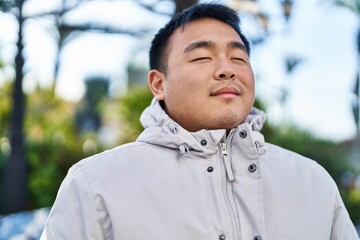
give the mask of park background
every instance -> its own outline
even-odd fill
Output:
[[[191,0],[24,0],[0,0],[0,214],[0,239],[7,239],[12,235],[21,235],[29,222],[19,221],[24,227],[19,226],[11,233],[11,224],[5,224],[5,219],[25,212],[27,220],[32,219],[28,214],[38,209],[50,209],[60,184],[70,166],[83,158],[135,139],[142,128],[138,120],[142,110],[148,105],[152,97],[146,85],[148,51],[153,34],[169,20],[172,15],[186,7],[201,1]],[[360,0],[232,0],[220,1],[239,12],[244,32],[250,40],[252,48],[251,59],[256,75],[257,106],[268,112],[267,124],[263,130],[266,140],[297,152],[315,160],[329,172],[336,182],[355,225],[360,225],[360,155],[359,118],[359,59],[360,41],[359,28]]]

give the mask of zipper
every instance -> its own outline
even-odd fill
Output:
[[[236,129],[231,129],[224,140],[219,144],[220,146],[221,153],[225,168],[226,172],[227,178],[230,182],[234,181],[234,176],[231,163],[231,159],[228,153],[227,149],[228,143],[235,130]]]
[[[225,198],[229,213],[230,213],[231,220],[234,231],[233,230],[234,238],[236,240],[240,239],[240,232],[238,212],[235,201],[232,188],[232,182],[235,180],[234,175],[232,168],[231,162],[231,158],[228,151],[228,143],[230,138],[235,130],[236,129],[232,129],[228,134],[226,138],[219,144],[221,152],[221,156],[223,165],[226,173],[226,177],[223,178],[223,187],[225,191]]]
[[[223,142],[224,143],[220,143],[220,146],[222,157],[224,164],[228,181],[232,182],[233,180],[234,182],[234,176],[231,164],[230,156],[228,155],[227,148],[227,143]]]

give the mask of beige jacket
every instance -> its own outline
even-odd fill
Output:
[[[124,240],[288,240],[355,240],[359,238],[344,206],[335,183],[324,169],[315,162],[297,154],[264,142],[264,138],[259,132],[265,117],[261,111],[253,109],[246,122],[230,132],[227,138],[224,130],[189,132],[180,127],[168,117],[155,99],[149,108],[144,111],[141,120],[145,129],[136,142],[124,145],[81,161],[72,167],[62,184],[48,219],[41,239],[78,240],[84,239],[91,240],[109,239]]]

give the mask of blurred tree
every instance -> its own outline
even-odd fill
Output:
[[[280,95],[279,100],[282,107],[283,115],[283,120],[285,123],[288,119],[287,120],[288,110],[287,106],[288,102],[288,97],[290,96],[291,92],[291,75],[293,75],[294,71],[303,61],[303,59],[296,55],[291,54],[293,55],[290,55],[286,56],[285,61],[285,70],[287,77],[286,81],[280,89]]]
[[[62,17],[63,15],[81,4],[89,1],[84,0],[72,1],[62,1],[62,9],[38,14],[31,16],[23,16],[23,8],[24,0],[0,0],[0,11],[9,12],[14,12],[18,23],[17,53],[15,59],[15,71],[16,73],[12,91],[12,113],[11,124],[9,133],[11,150],[7,161],[5,161],[2,171],[2,199],[0,211],[4,213],[10,213],[20,211],[26,209],[27,195],[27,189],[28,167],[25,155],[25,146],[24,141],[25,137],[23,123],[24,123],[25,101],[22,85],[24,74],[23,72],[24,60],[22,53],[23,49],[23,24],[26,19],[31,18],[54,16],[58,32],[58,45],[60,49],[65,42],[78,33],[84,31],[102,31],[105,33],[120,33],[135,34],[131,32],[102,26],[99,27],[89,23],[77,25],[67,24]],[[59,53],[58,55],[55,68],[56,75],[59,67]],[[55,80],[53,86],[53,93],[55,86]]]
[[[134,33],[109,27],[95,26],[91,23],[87,23],[79,25],[67,24],[62,17],[66,13],[83,3],[88,2],[83,0],[75,1],[67,1],[63,0],[61,9],[54,11],[37,14],[36,16],[23,16],[23,8],[24,0],[0,0],[0,11],[9,12],[15,12],[15,16],[18,22],[18,26],[17,53],[15,59],[15,63],[16,73],[12,91],[13,100],[12,103],[12,115],[10,130],[10,144],[11,148],[9,158],[4,164],[2,171],[2,193],[1,212],[6,213],[10,213],[20,211],[26,209],[27,195],[27,190],[26,186],[28,173],[27,161],[25,157],[24,141],[25,137],[23,130],[25,104],[25,100],[22,85],[24,73],[23,74],[24,59],[22,53],[23,47],[23,24],[26,18],[30,18],[48,16],[54,16],[58,31],[58,45],[60,50],[64,43],[76,34],[83,31],[101,31],[105,33],[121,33],[134,34]],[[58,55],[55,68],[55,80],[59,67],[59,53]],[[55,81],[52,88],[55,89]]]
[[[346,8],[352,11],[358,16],[359,16],[360,12],[360,0],[332,0],[339,6],[341,6]]]
[[[355,98],[353,102],[352,103],[352,107],[353,111],[354,121],[356,125],[357,133],[356,138],[356,145],[360,145],[360,109],[359,111],[360,105],[360,93],[359,95],[360,89],[360,36],[360,24],[358,27],[358,31],[356,37],[356,41],[358,49],[358,67],[356,71],[356,75],[353,93]],[[354,13],[360,21],[360,0],[333,0],[335,4],[344,8],[348,9]],[[360,159],[360,149],[357,154]]]
[[[8,81],[6,81],[2,84],[0,84],[0,100],[1,98],[0,105],[0,174],[0,199],[3,199],[3,193],[4,195],[3,186],[3,167],[5,160],[9,155],[10,151],[10,143],[8,137],[8,132],[10,121],[11,109],[12,103],[11,94],[11,90],[12,84]],[[1,67],[0,70],[1,72]]]
[[[353,96],[352,108],[353,112],[354,122],[356,126],[356,135],[355,139],[345,145],[350,145],[350,156],[352,161],[357,169],[359,169],[360,163],[360,98],[360,35],[360,26],[359,24],[356,37],[355,38],[357,46],[358,61],[355,76],[354,88],[352,92]],[[346,202],[350,204],[350,208],[357,214],[358,223],[360,224],[360,190],[359,181],[360,177],[359,173],[355,174],[350,171],[345,173],[342,177],[349,179],[349,176],[352,176],[350,181],[348,180],[347,189]],[[341,7],[343,7],[353,12],[360,21],[360,0],[333,0],[334,3]]]
[[[62,3],[59,9],[52,11],[41,13],[36,16],[52,16],[54,19],[54,27],[51,28],[50,31],[57,43],[58,48],[55,63],[53,89],[53,93],[55,93],[56,83],[57,78],[60,67],[60,58],[62,50],[66,44],[85,33],[93,32],[96,33],[101,33],[110,35],[117,34],[122,34],[139,37],[148,31],[146,29],[142,29],[134,31],[131,29],[119,28],[114,26],[110,23],[104,25],[98,22],[85,21],[78,23],[74,23],[67,20],[64,16],[72,12],[76,12],[80,8],[87,4],[91,4],[93,1],[86,0],[82,0],[70,1],[62,0]],[[106,0],[102,0],[103,2],[107,2]]]
[[[122,117],[122,126],[123,131],[120,140],[121,144],[134,141],[143,129],[143,128],[139,120],[142,112],[150,103],[153,97],[152,93],[147,85],[138,85],[129,89],[128,93],[119,99],[118,105],[120,106],[119,113]]]
[[[351,106],[353,113],[353,117],[356,128],[356,135],[349,145],[350,150],[350,154],[351,160],[357,168],[360,168],[360,24],[358,25],[357,34],[354,36],[356,41],[357,47],[357,67],[355,72],[354,87],[352,93],[352,99]],[[343,7],[353,12],[360,21],[360,0],[333,0],[334,3],[341,7]],[[360,205],[360,188],[358,185],[358,204]],[[360,207],[359,208],[359,216],[360,214]]]
[[[11,151],[7,160],[4,164],[2,178],[3,176],[3,198],[1,212],[8,213],[19,211],[26,209],[27,193],[26,185],[27,181],[27,164],[25,156],[23,127],[25,103],[24,95],[22,89],[23,72],[24,60],[22,55],[23,47],[22,39],[24,18],[22,12],[22,7],[25,0],[9,1],[3,1],[0,2],[1,10],[5,12],[16,8],[16,17],[19,23],[18,30],[17,49],[18,51],[15,58],[15,79],[12,91],[12,110],[10,132],[9,131]]]
[[[8,135],[7,132],[9,128],[10,120],[10,116],[12,103],[11,94],[12,85],[9,81],[5,81],[2,86],[0,85],[1,88],[0,93],[0,100],[1,98],[0,105],[0,137],[4,137]]]
[[[83,5],[92,2],[84,0],[70,1],[62,0],[62,3],[60,9],[53,11],[42,13],[36,16],[55,16],[55,27],[52,31],[55,38],[57,42],[58,49],[55,64],[53,89],[55,93],[56,81],[60,66],[60,57],[62,49],[65,45],[76,37],[86,32],[92,32],[108,34],[123,34],[137,37],[141,37],[148,32],[148,29],[139,29],[134,31],[130,29],[119,28],[115,27],[110,23],[105,25],[89,22],[85,22],[78,24],[71,23],[65,20],[64,17],[67,13],[76,11],[79,7]],[[175,5],[175,13],[177,13],[188,7],[192,6],[198,2],[198,0],[172,0]],[[153,2],[151,5],[147,4],[142,1],[136,0],[139,6],[158,14],[165,15],[169,15],[169,12],[163,12],[159,11],[155,8]]]
[[[28,208],[36,208],[50,206],[53,202],[60,184],[70,167],[79,160],[89,155],[84,150],[85,143],[88,139],[88,136],[81,136],[75,122],[76,104],[67,102],[59,98],[53,96],[51,88],[45,89],[38,87],[32,93],[28,95],[28,107],[26,112],[25,131],[27,136],[26,153],[29,164],[29,181],[27,186],[29,194]]]

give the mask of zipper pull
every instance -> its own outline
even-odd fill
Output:
[[[234,176],[232,169],[230,158],[227,151],[227,147],[226,143],[220,143],[220,146],[223,162],[224,160],[224,164],[228,179],[230,182],[234,180],[235,179]]]

